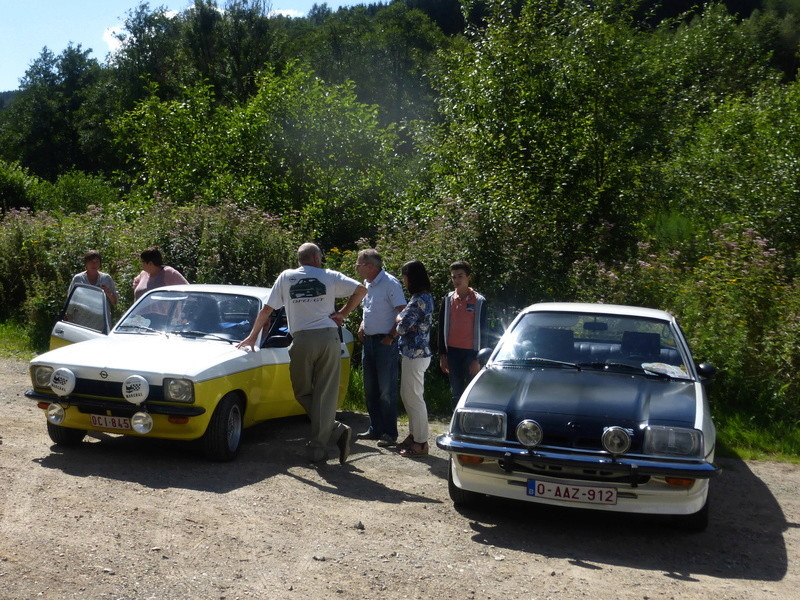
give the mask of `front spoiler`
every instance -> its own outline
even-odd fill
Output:
[[[99,399],[68,396],[64,398],[38,392],[34,390],[29,390],[24,393],[27,398],[39,402],[57,403],[76,407],[81,413],[90,414],[105,413],[109,411],[114,416],[130,416],[139,411],[144,410],[151,414],[187,417],[193,417],[205,414],[206,408],[198,406],[178,406],[150,403],[144,402],[141,407],[127,402],[101,400]]]
[[[541,465],[556,466],[576,469],[599,470],[619,475],[634,476],[640,475],[701,479],[707,479],[717,475],[720,469],[712,463],[696,459],[675,459],[661,458],[655,459],[642,456],[631,456],[613,457],[607,453],[575,452],[561,452],[548,449],[530,449],[518,447],[471,442],[452,438],[448,433],[437,437],[436,443],[439,448],[453,454],[464,454],[500,460],[504,469],[510,472],[515,464],[529,468],[535,468]]]

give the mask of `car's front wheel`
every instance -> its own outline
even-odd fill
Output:
[[[475,507],[479,505],[485,497],[483,494],[462,489],[455,484],[453,477],[453,459],[451,459],[448,468],[448,489],[449,495],[455,506],[461,508],[466,508]]]
[[[46,424],[49,437],[56,444],[62,446],[75,446],[81,443],[86,435],[88,431],[80,429],[68,428],[48,422]]]
[[[229,461],[235,458],[239,451],[242,433],[242,414],[241,401],[235,393],[228,393],[219,402],[213,414],[206,431],[202,439],[204,451],[207,458],[217,461]]]

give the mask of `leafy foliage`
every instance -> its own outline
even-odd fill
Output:
[[[680,317],[699,356],[717,362],[716,407],[733,424],[740,413],[759,420],[798,421],[798,227],[799,101],[796,77],[800,5],[794,0],[654,3],[648,0],[469,0],[455,19],[453,1],[411,0],[334,10],[319,4],[302,20],[272,15],[262,0],[198,1],[177,16],[143,3],[128,15],[119,51],[103,66],[72,45],[58,56],[45,49],[0,112],[0,319],[24,309],[38,333],[47,331],[83,249],[98,246],[117,281],[131,281],[141,248],[157,243],[190,280],[265,283],[292,262],[295,245],[310,238],[326,249],[327,265],[351,272],[357,248],[378,246],[392,271],[411,258],[426,262],[438,297],[449,287],[447,266],[455,259],[469,259],[476,271],[475,286],[488,296],[500,323],[521,306],[547,299],[618,302],[668,308]]]
[[[356,102],[351,85],[331,86],[314,76],[308,69],[292,63],[281,74],[265,73],[259,83],[258,92],[248,103],[232,111],[215,105],[209,87],[186,89],[181,101],[160,101],[154,94],[118,122],[119,141],[125,140],[136,147],[138,184],[149,194],[160,193],[180,204],[215,204],[225,197],[242,206],[247,205],[278,213],[298,212],[304,221],[314,223],[318,238],[327,246],[345,243],[376,224],[386,208],[373,199],[387,196],[391,185],[392,153],[395,144],[392,130],[378,127],[376,109]]]
[[[255,209],[224,205],[217,207],[180,207],[157,198],[150,206],[123,206],[93,207],[85,213],[55,215],[46,211],[13,210],[6,212],[0,224],[0,295],[2,299],[0,319],[17,318],[27,323],[38,349],[45,347],[50,330],[64,302],[69,284],[74,274],[83,270],[82,257],[88,248],[101,249],[104,269],[116,282],[121,295],[120,308],[132,303],[132,280],[140,270],[139,253],[148,246],[159,245],[170,265],[178,269],[192,282],[232,283],[267,286],[280,272],[295,260],[295,251],[300,242],[293,230],[283,225],[281,219]]]

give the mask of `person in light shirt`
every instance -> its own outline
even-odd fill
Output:
[[[90,250],[85,253],[83,260],[86,271],[77,274],[73,277],[68,292],[68,296],[77,283],[87,284],[98,287],[104,291],[109,307],[113,307],[117,303],[119,296],[114,282],[110,275],[104,272],[100,271],[101,263],[101,256],[99,251],[95,250]]]
[[[285,307],[288,327],[293,340],[289,348],[290,364],[290,377],[295,397],[309,416],[311,423],[311,433],[307,448],[308,459],[312,462],[326,461],[328,457],[327,445],[330,440],[335,440],[339,450],[339,460],[343,465],[349,456],[352,433],[350,426],[335,420],[340,380],[341,344],[339,330],[348,314],[357,307],[367,292],[366,287],[339,272],[322,268],[322,252],[315,244],[305,243],[298,248],[299,267],[283,271],[276,279],[266,303],[258,315],[249,336],[239,344],[239,348],[248,347],[252,350],[260,332],[268,322],[273,311]],[[346,304],[338,311],[335,307],[336,298],[348,297]]]
[[[377,440],[380,447],[395,445],[398,436],[397,415],[399,358],[397,341],[396,316],[405,308],[406,302],[402,287],[398,279],[384,270],[382,256],[374,249],[364,249],[357,254],[356,271],[365,280],[367,293],[362,302],[363,316],[358,332],[359,340],[363,343],[362,364],[366,405],[370,419],[370,428],[357,436],[361,439]]]

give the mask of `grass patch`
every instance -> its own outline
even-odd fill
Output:
[[[795,423],[776,422],[766,425],[755,423],[753,419],[747,416],[739,414],[726,414],[714,416],[718,430],[717,434],[720,456],[733,456],[746,460],[774,460],[783,462],[800,463],[800,427]]]
[[[33,358],[36,354],[31,338],[26,328],[19,324],[14,322],[8,322],[4,323],[0,323],[0,357],[5,358],[9,358],[28,361]]]
[[[448,379],[440,370],[437,359],[431,361],[431,365],[426,372],[424,396],[428,409],[429,417],[433,419],[449,418],[451,414],[450,389]],[[366,408],[363,381],[363,371],[360,366],[352,365],[347,394],[343,403],[343,410],[366,412]],[[405,415],[398,391],[398,412],[401,417]]]

